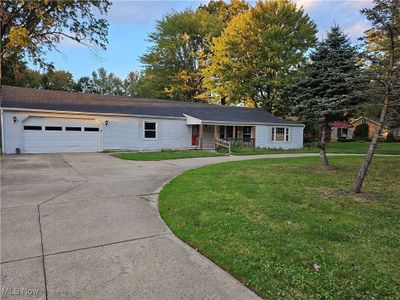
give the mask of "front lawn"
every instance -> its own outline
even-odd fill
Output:
[[[206,151],[194,150],[162,150],[164,151],[152,152],[131,152],[117,153],[113,153],[113,156],[118,158],[127,160],[146,161],[152,161],[165,160],[185,158],[208,157],[220,156],[225,154],[217,152]]]
[[[302,149],[289,150],[273,149],[254,148],[246,147],[233,147],[233,154],[238,155],[248,155],[267,154],[290,153],[314,153],[319,152],[319,148],[315,146],[306,146]],[[327,153],[337,153],[360,154],[365,154],[367,151],[370,143],[361,141],[362,142],[332,142],[327,144]],[[378,143],[377,154],[387,154],[400,155],[400,142],[390,143],[382,143]]]
[[[168,183],[161,192],[159,206],[160,214],[176,235],[208,257],[263,297],[271,299],[308,299],[312,298],[363,299],[400,299],[400,158],[375,157],[364,187],[364,192],[361,196],[348,193],[362,159],[361,157],[331,157],[329,162],[336,167],[329,171],[320,170],[317,157],[284,159],[271,159],[231,162],[208,166],[187,172]]]

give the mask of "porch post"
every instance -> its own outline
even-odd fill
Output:
[[[237,139],[236,138],[236,126],[233,126],[233,140]]]
[[[203,143],[202,139],[203,135],[203,124],[200,124],[199,127],[199,149],[202,149],[203,147]]]

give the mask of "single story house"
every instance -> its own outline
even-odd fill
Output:
[[[330,141],[345,140],[349,140],[353,139],[354,131],[356,127],[362,124],[368,124],[368,139],[372,140],[375,133],[380,122],[376,119],[364,117],[359,117],[354,119],[350,119],[349,122],[341,121],[336,121],[330,124]],[[381,133],[381,138],[385,140],[389,132],[392,131],[395,139],[400,140],[400,128],[393,128],[389,130],[386,126],[384,126]]]
[[[354,126],[344,121],[336,121],[330,124],[330,141],[335,141],[342,140],[351,139],[353,138]]]
[[[350,125],[351,123],[354,127],[354,128],[361,124],[367,124],[368,126],[368,139],[372,140],[373,137],[376,131],[379,124],[379,121],[371,118],[364,117],[360,117],[350,121]],[[388,133],[388,129],[385,125],[382,130],[381,135],[382,139],[386,139],[386,137]]]
[[[2,150],[4,154],[23,153],[88,152],[98,152],[106,150],[130,150],[145,151],[167,149],[215,149],[216,138],[256,147],[292,149],[303,147],[303,133],[304,125],[278,118],[263,110],[259,109],[196,103],[89,94],[26,88],[2,86],[1,93],[1,116]]]

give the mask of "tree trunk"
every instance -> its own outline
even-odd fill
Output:
[[[322,128],[322,132],[321,134],[319,147],[320,149],[320,159],[321,163],[324,168],[328,168],[329,166],[328,160],[326,154],[326,125],[323,125]]]
[[[379,138],[381,134],[384,122],[386,117],[390,96],[390,92],[389,90],[385,93],[384,104],[380,118],[379,124],[373,138],[366,155],[363,163],[359,170],[359,171],[353,186],[353,190],[356,194],[361,192],[362,185],[366,176],[373,157],[378,144]]]
[[[360,168],[355,181],[353,185],[353,191],[356,193],[360,193],[364,181],[375,152],[378,142],[380,136],[382,131],[388,109],[389,104],[392,91],[392,81],[394,76],[395,56],[395,45],[396,35],[393,30],[392,26],[389,26],[389,36],[388,36],[390,44],[389,49],[389,64],[386,73],[385,83],[386,87],[384,95],[384,101],[378,127],[375,133],[363,163]],[[393,1],[392,12],[392,22],[393,22],[397,6]]]

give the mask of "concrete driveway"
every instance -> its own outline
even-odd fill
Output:
[[[258,297],[217,266],[175,237],[161,219],[156,206],[157,194],[152,193],[167,180],[187,169],[210,163],[235,159],[226,157],[218,158],[205,158],[155,162],[137,162],[120,160],[105,154],[49,154],[37,155],[6,156],[2,158],[1,177],[1,267],[2,299],[197,299],[254,299]]]

